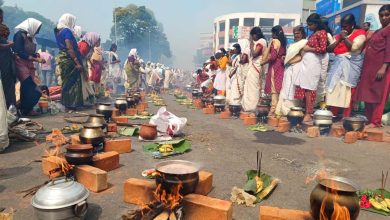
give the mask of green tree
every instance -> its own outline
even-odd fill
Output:
[[[120,44],[119,46],[120,54],[124,56],[131,48],[137,48],[141,57],[148,60],[149,56],[149,47],[150,45],[151,56],[151,60],[158,62],[162,59],[162,55],[166,58],[171,58],[172,56],[169,42],[164,32],[162,24],[157,22],[153,12],[144,6],[138,6],[131,4],[125,7],[114,8],[114,23],[116,16],[117,32],[117,38]],[[115,43],[115,26],[113,26],[111,30],[111,38]]]
[[[23,21],[28,18],[34,18],[42,22],[42,26],[39,35],[38,33],[38,37],[54,40],[54,31],[55,24],[50,20],[46,18],[38,13],[34,12],[27,12],[17,7],[15,7],[5,6],[4,8],[3,6],[4,16],[4,23],[10,28],[11,34],[10,36],[12,37],[14,33],[14,28]]]

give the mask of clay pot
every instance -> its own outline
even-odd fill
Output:
[[[145,140],[152,140],[156,139],[157,135],[157,127],[156,125],[148,124],[142,124],[140,130],[140,137],[144,139]]]

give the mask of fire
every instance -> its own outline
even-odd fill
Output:
[[[328,191],[328,187],[324,198],[323,199],[320,210],[320,220],[350,220],[350,214],[348,208],[339,204],[339,197],[337,191],[338,190],[330,189]],[[333,204],[333,212],[331,209],[330,204]],[[330,217],[326,214],[328,213],[332,213]],[[333,180],[331,184],[334,184]]]
[[[155,199],[160,202],[164,204],[164,205],[167,209],[172,210],[176,209],[180,204],[180,203],[183,198],[183,197],[180,193],[180,191],[182,188],[183,187],[181,183],[180,183],[177,185],[173,186],[170,190],[170,192],[167,192],[167,190],[163,189],[162,184],[158,184],[156,189],[154,193]]]

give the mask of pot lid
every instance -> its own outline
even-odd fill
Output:
[[[303,111],[305,110],[301,107],[291,107],[290,110],[295,111]]]
[[[49,183],[43,187],[39,189],[32,199],[31,203],[33,207],[41,209],[56,209],[68,207],[79,203],[87,199],[89,195],[89,191],[81,184],[72,180],[63,178],[61,179],[57,179]]]
[[[314,112],[314,116],[324,116],[333,117],[333,113],[331,111],[324,109],[319,109]]]
[[[218,96],[214,96],[214,100],[225,100],[226,98],[227,97],[220,95],[216,95]]]
[[[335,176],[329,176],[329,177],[321,179],[319,182],[319,184],[325,187],[336,190],[346,192],[356,192],[358,191],[360,187],[354,182],[353,181],[343,177]]]

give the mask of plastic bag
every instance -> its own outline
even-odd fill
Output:
[[[180,118],[171,113],[171,112],[167,111],[166,107],[161,107],[158,111],[156,115],[155,115],[151,118],[149,123],[152,124],[157,125],[157,131],[161,133],[165,133],[171,136],[173,136],[179,134],[185,126],[187,122],[187,118]]]

